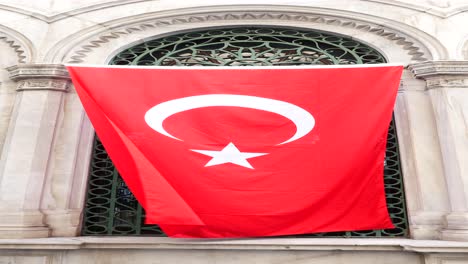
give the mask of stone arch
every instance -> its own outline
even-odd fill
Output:
[[[124,48],[146,39],[185,30],[207,28],[219,26],[250,25],[287,26],[327,31],[352,37],[375,48],[388,57],[389,61],[406,63],[447,58],[447,53],[444,47],[433,37],[412,27],[393,21],[361,14],[320,8],[312,8],[288,6],[269,6],[266,12],[264,6],[230,6],[229,8],[213,6],[202,8],[192,8],[150,13],[144,16],[127,17],[91,27],[75,33],[56,44],[46,56],[46,61],[57,63],[104,63],[110,55]]]
[[[34,57],[33,46],[32,42],[23,35],[17,32],[6,27],[0,25],[0,41],[6,44],[16,53],[17,57],[17,63],[29,63],[33,61]]]

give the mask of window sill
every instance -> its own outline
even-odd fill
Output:
[[[468,242],[457,242],[451,241],[429,240],[396,239],[390,238],[348,238],[344,239],[338,238],[269,238],[247,239],[206,240],[196,239],[174,239],[163,237],[75,237],[63,238],[55,237],[53,238],[21,239],[0,239],[0,249],[16,249],[65,250],[90,249],[157,249],[162,250],[173,249],[184,250],[182,249],[201,250],[261,250],[272,251],[276,250],[321,251],[335,250],[344,251],[399,251],[427,253],[468,253]]]

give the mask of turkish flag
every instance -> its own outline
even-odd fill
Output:
[[[387,132],[403,66],[377,65],[362,66],[298,67],[201,67],[96,67],[75,65],[67,66],[77,92],[96,131],[119,172],[147,213],[146,223],[157,224],[171,237],[207,237],[211,238],[273,236],[309,233],[393,228],[387,209],[383,181],[383,169]]]

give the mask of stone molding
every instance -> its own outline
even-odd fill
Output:
[[[427,86],[428,89],[441,88],[468,88],[468,60],[466,61],[431,61],[414,64],[409,65],[408,67],[417,79],[418,78],[426,80]]]
[[[24,65],[17,65],[7,68],[10,75],[10,79],[18,82],[17,91],[32,90],[43,90],[66,91],[69,85],[70,79],[68,72],[64,66],[59,64],[26,64]]]
[[[451,78],[446,77],[441,79],[427,79],[427,86],[429,89],[438,88],[468,88],[468,76],[461,76],[459,77],[449,77]]]
[[[26,9],[22,7],[3,4],[0,4],[0,10],[5,10],[20,14],[38,19],[47,23],[51,23],[55,22],[71,17],[95,11],[114,7],[118,5],[125,5],[143,2],[148,2],[154,0],[116,0],[102,3],[98,3],[84,6],[80,7],[70,10],[49,13],[45,10],[36,10]]]
[[[26,64],[22,65],[17,65],[6,68],[10,73],[10,78],[15,81],[26,79],[37,78],[49,78],[66,79],[70,79],[68,72],[64,66],[60,64]]]
[[[378,3],[391,6],[395,6],[403,8],[408,9],[414,10],[419,12],[426,13],[443,18],[448,18],[455,15],[468,11],[468,5],[464,4],[457,6],[452,6],[449,4],[445,6],[442,4],[437,5],[437,1],[431,1],[432,7],[428,8],[427,4],[425,5],[404,1],[374,0],[365,0],[363,1]]]
[[[24,63],[26,58],[27,57],[23,54],[25,53],[21,46],[12,39],[10,39],[7,35],[2,32],[0,32],[0,41],[4,42],[5,43],[11,47],[17,55],[18,59],[18,63]]]
[[[50,230],[44,223],[44,215],[38,210],[27,210],[23,211],[17,212],[2,211],[0,215],[0,239],[8,238],[9,239],[18,238],[18,239],[27,237],[28,238],[36,238],[48,237],[50,234]]]
[[[70,17],[88,13],[113,7],[119,5],[125,5],[153,1],[155,0],[116,0],[107,2],[87,5],[68,10],[61,10],[54,13],[44,9],[38,10],[34,10],[23,7],[23,6],[7,4],[0,4],[0,10],[4,10],[20,14],[38,19],[47,23],[51,23],[65,19]],[[413,10],[421,13],[425,13],[442,18],[447,18],[464,12],[468,10],[468,5],[464,4],[460,5],[450,6],[437,5],[437,2],[432,2],[432,5],[429,9],[426,5],[414,3],[410,3],[403,1],[375,0],[363,0],[366,2],[376,3],[389,6],[393,6],[405,9]]]
[[[111,25],[111,23],[107,23],[106,30],[90,38],[70,55],[68,63],[80,63],[84,62],[87,55],[102,44],[114,41],[124,35],[128,35],[134,33],[139,33],[148,29],[189,23],[191,24],[207,22],[236,21],[250,21],[254,20],[265,21],[290,21],[302,23],[307,22],[313,24],[324,24],[355,29],[365,33],[370,33],[387,39],[393,42],[407,52],[413,61],[426,61],[432,58],[430,53],[426,47],[408,35],[383,25],[385,23],[375,23],[356,18],[338,16],[333,14],[329,15],[320,13],[292,11],[285,8],[285,10],[279,11],[268,11],[268,12],[256,10],[248,11],[229,11],[203,12],[191,14],[171,15],[148,19],[136,22],[131,23],[135,18],[129,18],[127,22],[121,26]]]
[[[0,249],[13,249],[18,250],[22,249],[51,250],[103,249],[135,249],[140,250],[144,249],[163,250],[167,249],[174,250],[240,250],[299,251],[303,250],[310,251],[339,250],[340,251],[385,251],[429,253],[468,253],[468,242],[425,240],[399,239],[386,238],[382,239],[350,238],[346,239],[338,238],[266,238],[223,240],[200,240],[178,239],[163,237],[79,237],[67,238],[56,238],[18,239],[4,239],[0,240]]]
[[[18,82],[17,91],[32,90],[45,90],[66,91],[68,88],[68,81],[66,80],[59,80],[39,79],[33,79],[29,80],[22,80]]]
[[[57,209],[53,210],[49,209],[44,209],[40,210],[45,214],[45,221],[51,231],[51,237],[73,237],[78,236],[81,230],[80,221],[82,218],[81,210],[77,209],[69,209],[63,210]]]
[[[21,226],[43,227],[45,225],[39,225],[36,223],[42,223],[43,221],[44,215],[38,210],[24,210],[26,211],[14,212],[10,212],[2,211],[0,216],[1,226],[0,228],[5,227],[17,227],[19,224],[17,219],[21,218],[23,222],[22,221]]]
[[[465,254],[449,254],[436,253],[432,254],[427,254],[423,257],[425,257],[425,264],[453,264],[468,263],[468,256]]]
[[[439,75],[468,75],[468,60],[466,61],[430,61],[412,64],[407,67],[413,72],[413,73],[417,78],[421,78],[425,79],[428,77]]]
[[[30,50],[27,45],[24,44],[19,41],[4,31],[4,30],[0,25],[0,41],[4,42],[5,43],[11,48],[12,48],[17,55],[18,59],[17,60],[18,63],[25,63],[31,61],[31,57],[32,57]]]

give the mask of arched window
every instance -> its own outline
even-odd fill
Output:
[[[111,60],[110,64],[117,65],[197,66],[274,66],[318,64],[322,65],[345,64],[369,64],[386,62],[384,57],[374,49],[350,38],[322,32],[287,28],[245,27],[235,27],[184,33],[147,41],[122,51]],[[160,236],[164,235],[156,225],[144,225],[144,212],[119,175],[98,138],[96,138],[90,168],[90,177],[84,213],[83,235],[149,235]],[[388,209],[396,229],[360,231],[356,232],[350,231],[316,234],[307,236],[368,237],[381,237],[406,236],[408,232],[402,178],[399,160],[398,145],[393,119],[388,132],[388,138],[385,163],[384,178]]]

